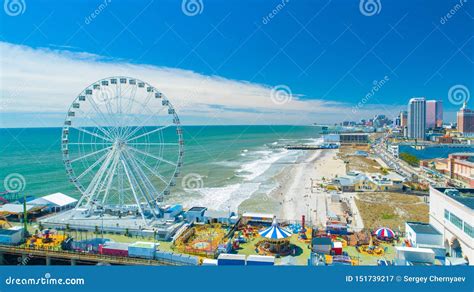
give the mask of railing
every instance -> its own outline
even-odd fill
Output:
[[[61,250],[41,249],[29,248],[4,245],[0,245],[0,251],[18,254],[23,254],[25,253],[42,257],[63,258],[74,260],[79,260],[93,262],[105,262],[114,264],[129,265],[158,265],[175,266],[184,265],[181,263],[170,260],[158,260],[123,257],[103,255],[68,251]]]

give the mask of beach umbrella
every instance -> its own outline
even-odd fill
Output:
[[[390,228],[387,228],[384,227],[380,228],[375,231],[375,236],[376,234],[377,238],[394,238],[395,234]]]
[[[280,228],[276,220],[276,218],[275,217],[271,226],[259,232],[260,235],[268,239],[277,240],[284,239],[291,236],[291,232],[283,228]]]

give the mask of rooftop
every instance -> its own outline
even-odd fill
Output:
[[[450,156],[474,156],[474,152],[459,152],[457,153],[451,153]]]
[[[432,234],[436,234],[441,235],[441,233],[437,230],[430,224],[429,223],[417,222],[406,222],[407,225],[417,233]]]
[[[474,189],[472,188],[459,188],[455,189],[451,188],[434,188],[438,191],[449,197],[454,200],[464,205],[472,210],[474,210]]]
[[[360,133],[356,132],[358,133],[341,133],[340,136],[348,136],[352,135],[363,136],[368,136],[368,133]]]
[[[312,239],[312,245],[332,245],[332,242],[330,238],[326,237],[317,237]]]
[[[18,232],[22,232],[22,229],[0,229],[0,235],[12,235],[18,233]]]
[[[1,206],[0,207],[0,213],[2,212],[14,214],[23,213],[24,209],[24,208],[23,204],[8,203]],[[36,210],[37,209],[41,209],[41,207],[33,205],[27,204],[26,206],[26,210],[27,212]]]
[[[38,204],[39,205],[51,205],[59,207],[61,207],[73,204],[77,202],[78,200],[69,196],[66,195],[60,192],[44,196],[31,201],[29,203],[34,205]]]
[[[205,207],[193,207],[189,209],[188,212],[201,212],[207,210],[207,208]]]

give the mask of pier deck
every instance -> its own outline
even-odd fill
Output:
[[[96,254],[82,253],[66,251],[35,249],[24,248],[4,245],[0,245],[0,258],[8,254],[24,257],[44,258],[48,266],[51,262],[51,259],[56,259],[67,260],[71,262],[71,265],[81,262],[86,263],[105,263],[115,265],[131,265],[154,266],[174,266],[179,265],[179,263],[168,261],[150,260],[137,258],[123,257],[118,257]]]

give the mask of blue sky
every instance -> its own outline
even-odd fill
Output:
[[[459,106],[448,101],[448,91],[454,85],[463,85],[474,91],[473,43],[474,13],[473,3],[447,0],[412,0],[408,1],[379,0],[379,13],[369,17],[361,13],[359,0],[307,1],[297,0],[257,1],[233,1],[201,0],[201,13],[194,16],[187,16],[182,10],[182,1],[86,1],[58,1],[24,0],[25,8],[21,15],[11,16],[1,12],[1,27],[2,55],[25,60],[25,52],[35,60],[17,65],[4,62],[2,66],[2,96],[12,95],[13,90],[4,85],[16,77],[26,83],[38,73],[29,66],[43,66],[42,72],[48,74],[49,65],[35,64],[42,54],[77,60],[86,60],[91,67],[94,62],[103,66],[118,64],[140,68],[154,68],[178,70],[174,76],[191,72],[202,78],[211,77],[214,81],[225,80],[270,89],[274,86],[286,85],[301,108],[316,106],[323,110],[308,111],[307,118],[293,123],[330,122],[345,119],[356,119],[379,112],[391,115],[405,106],[410,97],[417,96],[443,100],[448,121]],[[253,113],[252,98],[243,104],[225,103],[230,98],[223,94],[219,102],[206,101],[208,110],[229,108],[228,119],[220,118],[209,123],[239,123],[240,116],[231,117],[233,112]],[[383,80],[386,75],[388,80],[364,106],[360,111],[346,114],[372,90],[375,81]],[[15,107],[16,100],[9,100],[4,108],[5,116],[26,116],[35,110]],[[90,80],[85,72],[83,84],[76,79],[64,94],[76,94],[95,79]],[[184,108],[183,113],[190,123],[206,123],[206,117]],[[54,113],[61,112],[60,108],[44,107],[51,118],[44,116],[47,126],[54,122]],[[29,99],[34,90],[14,94]],[[260,111],[272,114],[277,110],[271,106],[268,112],[259,104]],[[55,78],[46,82],[55,88]],[[448,14],[452,14],[445,22],[441,19]],[[18,72],[10,77],[7,70]],[[231,95],[238,99],[239,91]],[[62,77],[66,78],[69,72],[63,72]],[[99,11],[95,17],[91,17],[95,10]],[[294,116],[289,113],[289,124]],[[60,66],[54,62],[50,66]]]

